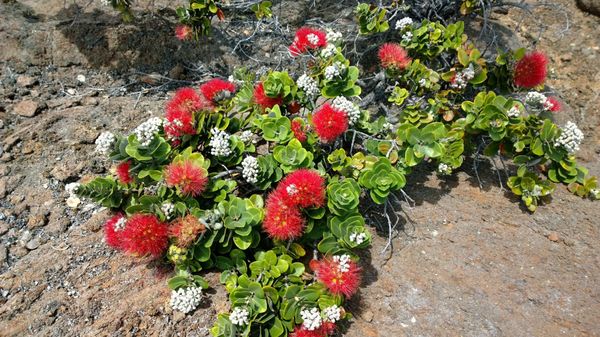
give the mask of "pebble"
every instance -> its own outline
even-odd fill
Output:
[[[30,250],[34,250],[36,249],[40,246],[40,242],[38,238],[36,238],[31,240],[26,244],[26,248]]]
[[[22,234],[19,240],[20,244],[24,246],[32,239],[32,235],[30,231],[29,230],[25,230]]]
[[[16,82],[18,86],[23,87],[30,87],[36,84],[37,82],[38,81],[34,78],[30,76],[25,75],[21,75],[17,77]]]
[[[74,196],[70,196],[66,201],[67,206],[74,209],[78,207],[81,202],[81,201],[78,197]]]
[[[548,234],[547,237],[550,241],[557,242],[561,239],[560,238],[559,236],[556,232],[552,232]]]
[[[86,78],[85,75],[81,74],[80,74],[76,76],[77,81],[78,81],[82,83],[86,82]]]

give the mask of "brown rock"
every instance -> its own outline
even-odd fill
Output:
[[[185,72],[185,69],[179,64],[176,65],[176,66],[169,71],[169,77],[177,80],[182,79]]]
[[[0,198],[4,198],[7,194],[6,179],[0,179]]]
[[[6,246],[4,244],[0,244],[0,265],[3,265],[7,260],[8,254]]]
[[[18,103],[14,106],[14,113],[20,116],[27,117],[34,117],[41,109],[41,108],[40,104],[34,101],[30,100],[25,100]]]
[[[555,232],[551,232],[551,233],[547,235],[547,237],[549,240],[554,242],[558,242],[560,239],[559,235]]]
[[[577,0],[576,2],[578,7],[583,11],[600,17],[600,0]]]
[[[93,232],[98,232],[102,227],[107,218],[108,218],[109,214],[108,210],[104,210],[106,211],[99,212],[93,215],[92,216],[85,224],[85,228]]]
[[[20,258],[28,254],[28,249],[23,246],[19,245],[15,245],[10,248],[10,253],[15,256],[15,257]]]
[[[2,221],[0,221],[0,235],[2,235],[9,231],[9,226],[6,222]]]
[[[30,76],[26,75],[21,75],[17,77],[16,82],[18,86],[23,87],[31,87],[37,83],[37,80],[34,78]]]
[[[43,214],[34,214],[29,216],[27,226],[30,229],[32,229],[44,226],[47,224],[47,219],[45,215]]]

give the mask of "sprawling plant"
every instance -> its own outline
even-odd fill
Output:
[[[495,61],[486,61],[466,39],[461,22],[447,26],[427,20],[417,24],[405,19],[397,26],[402,41],[383,45],[379,54],[383,68],[394,84],[388,101],[402,109],[397,124],[361,109],[352,101],[360,95],[359,70],[344,57],[338,34],[307,27],[299,29],[289,50],[298,62],[305,62],[306,73],[296,77],[285,71],[271,71],[257,79],[251,71],[239,70],[228,80],[212,79],[198,88],[181,88],[167,104],[164,118],[152,117],[126,136],[104,132],[97,140],[97,151],[108,155],[116,166],[111,174],[76,187],[77,194],[88,197],[118,212],[104,225],[107,244],[128,254],[166,259],[175,266],[175,276],[169,280],[172,307],[185,313],[193,311],[201,299],[201,289],[209,286],[199,273],[211,269],[219,269],[232,306],[230,313],[220,313],[211,332],[218,337],[251,336],[330,336],[339,321],[351,316],[344,309],[344,302],[359,290],[361,270],[357,250],[369,247],[371,236],[359,207],[362,200],[388,206],[390,197],[405,187],[415,166],[425,162],[437,163],[440,174],[448,174],[460,167],[468,153],[507,156],[521,167],[508,184],[532,211],[555,188],[551,181],[570,183],[576,194],[598,196],[594,178],[586,177],[587,171],[576,164],[573,156],[582,138],[576,126],[558,127],[543,117],[559,104],[540,94],[530,94],[522,101],[519,86],[541,85],[539,56],[521,50],[500,55]]]

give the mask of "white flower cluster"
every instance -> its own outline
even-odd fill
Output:
[[[259,166],[258,160],[254,157],[248,156],[242,162],[242,175],[244,179],[248,182],[252,184],[256,183],[258,180],[258,175],[260,171]]]
[[[383,129],[386,130],[393,130],[394,125],[388,122],[385,122],[382,126]]]
[[[337,52],[337,47],[333,44],[327,44],[326,47],[321,50],[321,57],[325,58],[329,58],[334,56]]]
[[[427,83],[427,80],[425,78],[421,78],[418,82],[419,86],[421,87],[425,87]]]
[[[105,6],[109,6],[111,5],[111,1],[109,0],[101,0],[101,4]]]
[[[232,152],[230,145],[230,139],[231,135],[226,132],[214,127],[211,131],[213,135],[212,136],[209,142],[209,146],[211,147],[211,154],[214,156],[229,156]]]
[[[326,40],[329,42],[327,43],[336,44],[343,41],[343,37],[342,33],[335,31],[331,30],[327,30],[326,35]]]
[[[507,113],[508,117],[512,118],[516,118],[520,116],[521,114],[521,110],[520,110],[518,105],[514,105],[512,108],[507,111]]]
[[[171,219],[173,215],[175,209],[173,204],[169,202],[164,202],[161,207],[161,211],[163,212],[167,219]]]
[[[249,314],[248,310],[245,308],[238,307],[234,308],[229,317],[229,318],[233,325],[244,326],[248,324],[249,322],[248,318]]]
[[[359,108],[345,97],[343,96],[338,96],[333,100],[332,105],[334,109],[342,111],[346,113],[349,121],[349,125],[354,125],[360,118],[361,113]]]
[[[318,45],[320,41],[319,37],[317,35],[310,33],[312,34],[308,34],[306,37],[310,44],[314,47]]]
[[[161,126],[164,124],[164,120],[159,117],[153,117],[138,126],[133,132],[142,146],[148,146],[154,138],[155,134],[159,131]]]
[[[290,184],[290,185],[286,187],[286,192],[291,196],[292,196],[299,192],[298,191],[297,186],[294,184]]]
[[[170,302],[170,306],[175,310],[181,311],[186,314],[192,311],[200,304],[202,297],[202,293],[201,288],[197,287],[189,287],[185,288],[182,288],[172,291]]]
[[[297,81],[297,85],[300,89],[306,93],[306,95],[313,98],[319,95],[320,92],[317,81],[306,74],[304,74],[299,77]]]
[[[561,146],[565,148],[570,154],[572,154],[578,151],[580,145],[584,138],[583,132],[579,129],[575,123],[568,121],[567,124],[560,130],[562,131],[559,137],[555,142],[555,146]]]
[[[334,305],[324,309],[322,315],[323,313],[323,320],[329,322],[335,323],[341,319],[341,312],[340,308],[336,305]]]
[[[358,245],[362,244],[367,238],[367,237],[366,233],[362,232],[358,233],[359,232],[355,232],[351,234],[349,238],[351,242],[353,242],[357,244]]]
[[[309,309],[302,309],[300,313],[303,321],[302,325],[306,330],[313,331],[321,327],[322,323],[322,319],[319,310],[315,307]]]
[[[525,98],[525,102],[530,106],[535,109],[549,111],[554,107],[554,104],[543,94],[539,92],[532,91],[527,94]]]
[[[81,185],[81,184],[76,182],[72,182],[65,185],[65,191],[71,196],[76,195],[77,190]]]
[[[242,132],[239,137],[242,142],[247,143],[251,142],[251,140],[254,144],[254,136],[253,132],[249,130],[246,130]]]
[[[337,263],[338,263],[338,267],[339,271],[343,273],[348,272],[350,268],[350,263],[349,265],[350,260],[350,256],[346,254],[342,255],[336,255],[333,257],[333,261]]]
[[[200,222],[204,223],[209,228],[214,230],[218,230],[222,228],[223,224],[220,222],[221,218],[221,214],[219,210],[217,209],[213,209],[215,210],[207,210],[204,216],[199,218]]]
[[[452,167],[444,163],[439,163],[437,171],[441,174],[448,175],[452,173]]]
[[[395,27],[396,30],[403,30],[407,27],[412,25],[413,23],[413,22],[412,18],[408,17],[404,17],[396,22]]]
[[[334,64],[329,66],[325,68],[325,72],[324,72],[326,80],[332,80],[336,77],[339,77],[346,68],[346,66],[337,60]]]
[[[475,72],[472,64],[469,64],[469,66],[461,71],[456,73],[455,77],[452,82],[451,81],[450,87],[456,89],[464,89],[466,86],[469,80],[470,80],[475,77]]]
[[[95,152],[99,153],[105,156],[109,154],[115,141],[116,141],[116,138],[113,133],[105,131],[101,133],[98,137],[95,142],[96,147],[95,148]]]
[[[402,41],[406,42],[410,42],[411,41],[413,36],[412,32],[408,31],[404,33],[401,38],[402,40]]]

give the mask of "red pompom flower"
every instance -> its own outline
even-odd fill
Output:
[[[277,189],[286,191],[287,197],[287,203],[296,206],[304,208],[313,207],[322,207],[325,202],[325,179],[319,175],[318,171],[306,169],[300,169],[291,173],[280,182]]]
[[[165,170],[165,179],[168,186],[178,188],[181,193],[185,195],[194,197],[200,195],[204,190],[208,182],[207,173],[205,169],[195,164],[190,160],[182,160],[180,161],[174,162],[167,166]]]
[[[175,29],[175,34],[178,40],[186,40],[190,38],[191,38],[192,33],[192,29],[190,26],[184,25],[177,25]]]
[[[301,325],[295,327],[294,331],[288,336],[293,337],[326,337],[333,333],[335,329],[335,324],[330,322],[323,322],[323,324],[318,328],[314,330],[309,330],[305,328]]]
[[[348,118],[346,113],[333,108],[329,103],[326,103],[313,115],[312,120],[314,130],[319,137],[321,141],[328,143],[334,141],[348,129]]]
[[[255,86],[253,96],[254,102],[260,106],[264,109],[271,108],[276,105],[280,105],[283,103],[283,99],[280,97],[270,97],[265,94],[264,87],[262,82]]]
[[[135,214],[127,220],[124,228],[121,233],[123,250],[133,255],[142,256],[150,255],[154,257],[160,256],[166,249],[168,245],[168,227],[166,223],[161,222],[156,216],[147,214]]]
[[[191,246],[196,240],[198,236],[206,231],[205,225],[196,217],[190,214],[184,217],[179,218],[174,222],[170,228],[169,232],[171,236],[175,238],[177,246],[183,248],[187,248]]]
[[[304,231],[305,222],[298,207],[292,204],[287,192],[283,189],[276,188],[269,196],[266,203],[265,217],[263,223],[263,230],[272,238],[280,240],[291,240],[300,237]]]
[[[236,89],[235,84],[225,80],[216,78],[205,83],[200,86],[200,90],[205,99],[212,105],[224,99],[230,98]]]
[[[302,27],[297,30],[293,43],[289,46],[289,51],[292,56],[297,56],[305,52],[310,49],[316,49],[327,45],[326,33],[320,30],[308,27]]]
[[[116,174],[118,178],[119,181],[125,184],[127,184],[133,181],[133,177],[130,174],[130,161],[125,161],[117,165],[116,170]]]
[[[381,65],[386,69],[395,70],[402,70],[406,68],[410,63],[411,59],[406,51],[399,44],[393,43],[387,43],[380,46],[378,54]]]
[[[307,136],[305,132],[304,127],[300,119],[295,119],[291,121],[291,129],[296,139],[301,142],[305,142],[307,138]]]
[[[360,284],[360,267],[346,255],[337,255],[332,257],[327,257],[320,261],[316,270],[317,279],[327,287],[330,292],[336,295],[345,295],[347,299],[357,291]]]
[[[192,135],[196,133],[196,130],[194,126],[194,112],[195,112],[203,108],[203,103],[197,92],[193,89],[185,86],[184,88],[178,89],[175,95],[167,104],[165,117],[168,122],[164,128],[166,133],[172,138],[177,138],[183,135]]]
[[[546,67],[547,65],[547,57],[541,52],[535,51],[527,54],[515,64],[513,78],[514,84],[519,87],[528,88],[533,88],[543,83],[546,77],[547,71]]]
[[[118,249],[123,249],[122,239],[121,235],[127,220],[122,213],[118,213],[105,222],[104,227],[104,233],[105,241],[109,246]]]
[[[546,105],[548,111],[556,112],[561,110],[561,104],[556,97],[547,97],[545,105]]]

